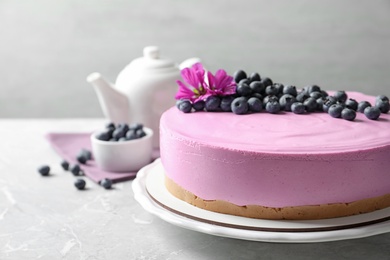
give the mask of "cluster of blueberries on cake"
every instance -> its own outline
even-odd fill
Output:
[[[284,111],[292,112],[296,114],[302,114],[314,112],[326,112],[332,117],[353,121],[356,117],[356,112],[364,113],[366,117],[372,120],[378,119],[381,113],[388,113],[390,107],[389,98],[383,95],[377,96],[375,104],[371,104],[367,101],[357,101],[348,97],[346,91],[337,91],[330,95],[325,91],[316,85],[307,86],[299,90],[294,86],[275,83],[268,77],[261,78],[258,73],[253,73],[248,77],[245,71],[239,70],[234,73],[233,78],[236,84],[236,89],[235,94],[223,96],[217,95],[208,96],[205,100],[199,100],[195,102],[191,102],[185,99],[181,99],[177,101],[176,105],[178,109],[185,113],[193,111],[224,112],[232,112],[239,115],[264,111],[274,114]]]

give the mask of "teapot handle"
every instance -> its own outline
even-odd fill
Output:
[[[192,57],[194,58],[190,58],[185,60],[179,64],[179,69],[181,70],[185,68],[189,68],[190,67],[196,63],[201,62],[201,59],[196,57]]]

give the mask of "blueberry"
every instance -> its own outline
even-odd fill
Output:
[[[245,114],[248,112],[248,108],[249,108],[247,99],[244,97],[238,97],[233,100],[231,104],[231,109],[233,113],[238,114]]]
[[[307,93],[310,94],[314,92],[320,92],[321,90],[319,86],[315,85],[311,85],[307,87]]]
[[[236,93],[240,96],[247,96],[251,95],[252,91],[252,90],[248,84],[245,83],[237,85],[236,89]]]
[[[277,91],[276,95],[280,95],[283,94],[284,85],[280,83],[274,83],[273,85],[277,90]]]
[[[99,182],[100,185],[106,189],[111,189],[112,185],[112,180],[110,179],[105,178],[100,181]]]
[[[355,110],[348,108],[344,108],[341,113],[341,117],[346,120],[351,121],[352,121],[356,118],[356,114]]]
[[[192,105],[190,101],[188,100],[181,100],[181,102],[179,102],[178,107],[179,110],[184,113],[190,113],[192,108]]]
[[[278,113],[281,110],[280,105],[278,101],[269,101],[266,105],[266,111],[270,113],[274,114]]]
[[[75,176],[79,176],[81,172],[81,169],[79,165],[77,164],[74,165],[70,167],[70,172]]]
[[[200,100],[196,102],[192,105],[195,111],[203,111],[205,107],[205,102],[206,101]]]
[[[267,86],[265,90],[265,93],[268,95],[278,95],[279,91],[279,89],[275,86],[277,85],[269,85],[271,86]]]
[[[327,97],[330,95],[324,90],[322,90],[320,91],[323,97]]]
[[[61,163],[61,167],[66,171],[69,170],[69,162],[65,160],[64,159]]]
[[[316,111],[318,106],[317,105],[317,100],[312,97],[310,97],[305,100],[304,99],[303,105],[305,106],[305,110],[308,112],[312,112]]]
[[[141,129],[143,128],[143,124],[139,123],[133,123],[129,126],[129,130],[136,130]]]
[[[344,103],[347,99],[348,97],[345,91],[336,91],[333,96],[337,99],[337,101]]]
[[[139,129],[135,131],[135,133],[137,137],[137,138],[141,138],[145,136],[146,136],[146,134],[143,129]]]
[[[263,83],[259,81],[254,81],[252,82],[251,82],[249,86],[252,91],[252,93],[257,93],[261,94],[264,93],[265,87]]]
[[[255,72],[253,72],[249,77],[250,82],[259,81],[261,80],[261,78],[259,74]]]
[[[297,96],[297,91],[295,86],[290,85],[286,85],[283,89],[283,94],[289,94],[295,97]]]
[[[213,111],[218,111],[219,106],[220,108],[221,99],[220,97],[214,96],[210,96],[206,99],[205,103],[205,107],[206,111],[215,112]]]
[[[251,97],[255,97],[261,100],[263,100],[263,96],[261,94],[257,93],[252,93]]]
[[[77,161],[82,164],[85,164],[87,161],[87,159],[85,155],[83,154],[78,154],[76,157]]]
[[[239,70],[235,72],[233,76],[235,82],[238,83],[240,82],[240,80],[248,78],[247,77],[247,73],[246,75],[245,71],[241,70]]]
[[[332,96],[327,96],[324,101],[323,104],[322,110],[327,113],[328,113],[329,108],[334,104],[338,103],[337,102],[336,98],[335,98]]]
[[[261,100],[255,97],[250,97],[252,98],[249,98],[247,102],[248,102],[249,110],[249,111],[256,112],[261,112],[262,108],[263,108],[263,104],[262,104]]]
[[[126,136],[125,136],[127,140],[132,140],[137,139],[136,130],[132,129],[131,128],[128,132],[127,130]]]
[[[294,102],[296,102],[296,98],[293,95],[289,94],[285,94],[279,98],[279,102],[282,110],[287,111],[291,111],[291,107]]]
[[[123,142],[129,140],[125,137],[122,137],[117,140],[119,142]]]
[[[111,135],[110,133],[112,132],[108,131],[103,131],[105,132],[98,133],[96,136],[97,139],[103,141],[109,141],[107,140],[111,139]]]
[[[301,91],[303,92],[298,93],[296,97],[296,100],[299,102],[303,103],[306,99],[310,97],[305,91]]]
[[[321,92],[317,91],[314,91],[310,93],[309,96],[317,100],[318,98],[322,98],[323,97]]]
[[[113,122],[110,122],[106,125],[106,129],[116,130],[114,129],[116,128],[114,123]]]
[[[47,165],[43,165],[38,168],[38,172],[43,176],[48,176],[50,173],[50,167]]]
[[[305,106],[300,102],[294,102],[291,106],[291,111],[296,114],[304,114],[305,112]]]
[[[328,112],[328,114],[333,117],[336,118],[340,118],[341,116],[342,110],[345,108],[339,104],[333,104],[329,107]]]
[[[390,105],[389,101],[380,100],[380,99],[376,101],[376,105],[375,105],[381,112],[382,113],[388,113],[390,109]]]
[[[92,159],[92,155],[91,151],[88,150],[84,148],[82,149],[81,149],[79,153],[84,155],[85,156],[87,160],[91,160]]]
[[[380,109],[376,107],[367,107],[364,109],[364,113],[367,118],[373,120],[377,120],[379,117],[381,113]]]
[[[277,96],[272,95],[268,95],[264,97],[263,102],[263,106],[265,107],[268,102],[273,101],[277,101],[279,100]]]
[[[250,84],[250,80],[248,79],[242,79],[242,81],[241,79],[237,85],[245,84],[249,85]]]
[[[116,139],[116,140],[120,139],[120,138],[125,136],[126,132],[124,128],[120,127],[119,128],[117,127],[112,134],[112,137]]]
[[[74,183],[75,187],[80,190],[83,190],[85,188],[86,184],[85,180],[81,179],[77,179]]]
[[[358,102],[354,99],[349,98],[349,100],[348,98],[345,102],[345,105],[346,107],[355,111],[357,111],[358,107]]]
[[[129,129],[129,125],[125,123],[121,124],[119,124],[117,128],[122,129],[125,134]]]
[[[362,101],[358,103],[358,106],[357,111],[361,113],[364,113],[365,108],[367,107],[371,107],[371,104],[367,101]]]
[[[319,111],[323,111],[323,108],[325,100],[324,98],[319,98],[317,99],[316,100],[317,106],[317,110]]]
[[[266,77],[267,78],[263,78],[261,81],[264,85],[265,87],[269,86],[273,84],[273,82],[270,78]]]
[[[380,95],[376,97],[376,101],[380,100],[389,102],[389,98],[387,96],[383,95]]]
[[[235,97],[233,96],[225,96],[223,97],[222,97],[220,106],[222,111],[226,112],[230,112],[232,111],[231,108],[231,104]]]

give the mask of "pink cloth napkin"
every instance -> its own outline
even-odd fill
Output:
[[[101,180],[105,178],[111,179],[114,183],[119,182],[130,180],[136,177],[137,172],[128,172],[120,173],[110,172],[104,171],[98,168],[94,160],[90,160],[84,165],[79,163],[76,158],[81,149],[85,149],[92,152],[90,140],[90,133],[49,133],[45,136],[53,148],[58,154],[61,158],[68,161],[72,165],[78,163],[86,176],[98,183]],[[159,149],[153,151],[153,159],[159,158]]]

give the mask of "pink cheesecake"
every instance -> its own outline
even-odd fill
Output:
[[[160,124],[160,148],[162,164],[165,170],[167,189],[175,196],[196,206],[213,211],[240,216],[269,219],[317,219],[339,217],[369,212],[390,206],[390,114],[382,114],[378,120],[369,120],[359,112],[354,122],[332,118],[326,113],[314,113],[299,115],[289,112],[283,112],[278,114],[260,113],[237,115],[233,113],[220,113],[203,112],[183,113],[174,106],[163,114]],[[375,97],[349,91],[348,96],[359,101],[365,100],[375,104]]]

